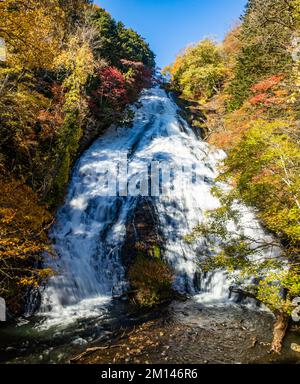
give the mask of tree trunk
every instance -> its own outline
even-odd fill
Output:
[[[276,316],[276,320],[274,325],[273,334],[273,339],[271,348],[271,352],[273,352],[279,354],[281,353],[282,346],[283,340],[284,339],[289,322],[289,317],[285,314],[281,312],[279,312],[275,314]]]

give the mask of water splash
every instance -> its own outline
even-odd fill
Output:
[[[65,204],[59,211],[51,235],[58,258],[53,260],[49,258],[49,264],[57,273],[50,281],[43,295],[41,314],[47,315],[52,322],[62,323],[78,317],[94,316],[112,296],[121,294],[127,287],[124,269],[120,260],[120,251],[125,240],[127,219],[137,205],[138,197],[104,196],[107,178],[118,178],[116,165],[120,158],[128,157],[128,178],[136,181],[136,175],[146,169],[150,161],[165,162],[193,171],[193,182],[187,184],[176,174],[170,182],[172,186],[167,194],[152,198],[160,220],[160,230],[166,240],[165,249],[165,259],[173,267],[176,277],[174,285],[178,291],[194,295],[200,293],[199,300],[216,302],[227,298],[230,281],[223,272],[205,276],[199,272],[197,254],[205,255],[207,251],[206,239],[200,239],[193,245],[186,243],[185,238],[204,217],[205,211],[219,207],[219,202],[211,193],[211,189],[215,184],[214,180],[217,175],[217,165],[225,156],[224,152],[213,149],[206,143],[198,139],[191,128],[180,116],[178,107],[163,89],[153,88],[142,93],[139,106],[133,107],[135,114],[133,128],[120,128],[112,127],[83,154],[75,167]],[[244,215],[244,222],[250,221],[255,236],[266,236],[249,210]]]

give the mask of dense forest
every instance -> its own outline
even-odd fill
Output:
[[[24,302],[29,289],[38,285],[44,279],[51,274],[50,270],[42,268],[41,254],[49,248],[47,232],[52,223],[55,210],[64,198],[72,166],[80,153],[106,128],[113,123],[128,125],[133,117],[126,107],[138,99],[141,90],[151,84],[155,61],[154,55],[143,38],[134,31],[117,22],[104,10],[85,0],[47,0],[8,0],[0,2],[0,26],[1,48],[0,75],[0,169],[0,296],[5,298],[10,312],[20,314],[24,308]]]
[[[227,268],[230,272],[239,271],[237,280],[243,291],[267,305],[278,316],[278,340],[274,340],[273,350],[280,350],[280,338],[284,332],[293,309],[293,299],[300,295],[300,268],[299,264],[300,228],[300,182],[299,89],[300,69],[299,62],[300,2],[281,0],[249,0],[245,13],[238,24],[228,33],[222,44],[206,39],[188,47],[178,55],[175,62],[164,70],[171,79],[170,88],[179,95],[179,102],[185,106],[187,114],[194,125],[211,144],[226,151],[228,155],[218,180],[232,185],[229,192],[217,187],[214,192],[222,202],[222,208],[207,213],[207,221],[196,228],[189,241],[204,233],[214,246],[217,237],[222,244],[222,252],[216,257],[205,261],[204,269]],[[260,243],[254,250],[252,245],[255,239],[241,236],[227,229],[230,221],[239,222],[236,206],[240,200],[253,208],[266,229],[275,235],[276,242]],[[276,247],[276,243],[282,245],[283,253],[280,257],[274,252],[271,258],[262,257],[261,251],[267,247]],[[255,276],[256,284],[248,278]],[[252,284],[245,284],[245,278],[249,280]]]

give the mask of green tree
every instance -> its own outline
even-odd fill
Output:
[[[288,0],[268,0],[264,1],[256,0],[249,0],[247,6],[242,25],[239,37],[241,42],[242,48],[238,57],[234,73],[234,78],[228,88],[230,99],[228,106],[229,110],[238,109],[249,96],[251,86],[268,76],[290,72],[293,64],[290,49],[293,34],[295,30],[296,24],[294,9]]]
[[[99,47],[96,50],[98,57],[105,58],[109,64],[119,69],[123,69],[121,63],[121,59],[125,59],[138,62],[141,62],[146,66],[153,69],[155,65],[155,56],[149,47],[149,46],[141,36],[131,29],[125,28],[123,23],[115,21],[108,12],[101,8],[95,7],[91,15],[91,22],[98,32],[95,37]]]
[[[181,93],[184,98],[205,101],[220,90],[226,75],[226,69],[222,53],[220,47],[216,45],[213,41],[206,39],[194,46],[187,48],[184,53],[179,55],[176,60],[167,70],[171,73],[173,88]]]

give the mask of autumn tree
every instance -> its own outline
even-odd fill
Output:
[[[45,1],[21,0],[6,0],[0,2],[0,35],[4,40],[8,48],[8,60],[18,65],[29,69],[34,68],[49,68],[53,67],[54,59],[62,44],[63,32],[62,24],[63,20],[63,13],[62,9],[58,7],[58,0]],[[39,37],[43,35],[43,40]]]
[[[226,75],[226,69],[220,47],[212,41],[207,39],[202,41],[194,46],[188,47],[183,53],[178,56],[176,60],[169,69],[174,89],[179,92],[185,97],[189,99],[200,100],[205,101],[220,90]]]
[[[0,205],[0,296],[4,297],[10,310],[16,314],[21,314],[24,309],[27,290],[29,287],[36,286],[52,273],[49,269],[41,268],[41,253],[50,250],[46,232],[52,220],[51,216],[45,207],[41,206],[38,202],[38,198],[31,189],[19,181],[1,179],[0,184],[1,198]]]
[[[247,9],[244,16],[239,37],[242,47],[238,57],[234,72],[234,79],[228,87],[228,92],[231,97],[227,107],[231,110],[239,108],[249,95],[251,86],[260,80],[267,76],[276,75],[283,72],[290,73],[293,64],[290,49],[293,35],[296,26],[293,8],[288,0],[269,0],[265,1],[255,0],[250,0],[247,5]]]

